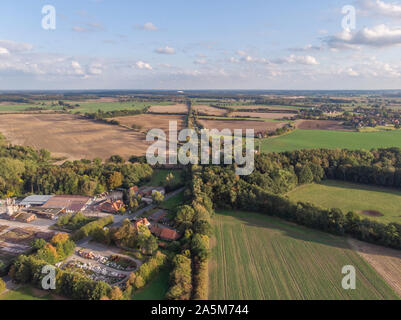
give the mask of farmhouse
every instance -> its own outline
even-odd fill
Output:
[[[97,206],[98,210],[109,213],[117,213],[120,209],[124,208],[124,203],[120,200],[115,201],[111,200],[106,200],[102,202]]]
[[[163,240],[168,241],[174,241],[179,239],[180,238],[180,234],[175,230],[164,226],[156,225],[158,224],[153,224],[150,229],[151,233]]]

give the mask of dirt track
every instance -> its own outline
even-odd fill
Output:
[[[363,242],[353,239],[348,240],[352,249],[354,250],[372,266],[384,279],[394,290],[401,298],[401,251],[391,249]]]

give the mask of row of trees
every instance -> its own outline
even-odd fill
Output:
[[[60,165],[52,165],[50,155],[46,150],[36,151],[28,147],[12,146],[5,146],[0,144],[0,197],[20,196],[31,193],[42,194],[79,194],[91,196],[97,194],[120,187],[128,187],[148,180],[151,178],[153,171],[149,165],[144,163],[126,163],[120,156],[113,156],[105,164],[98,158],[93,160],[67,161]]]

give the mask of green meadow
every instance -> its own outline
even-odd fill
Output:
[[[373,148],[390,147],[401,147],[401,130],[370,132],[337,131],[327,130],[297,130],[290,133],[280,136],[263,139],[261,142],[261,151],[266,153],[273,152],[280,152],[297,150],[302,149],[324,148],[331,149],[342,148],[355,150],[360,149],[364,149],[369,150]],[[255,142],[257,145],[258,141]]]
[[[313,184],[303,185],[291,191],[287,195],[290,199],[296,201],[309,202],[327,208],[339,208],[345,213],[350,211],[354,211],[359,214],[364,218],[374,219],[376,221],[385,223],[396,222],[401,224],[401,191],[393,189],[346,182],[333,180],[326,180],[319,184]],[[377,217],[373,217],[363,214],[363,211],[379,211],[383,216]]]

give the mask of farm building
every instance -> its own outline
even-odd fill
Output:
[[[153,224],[150,229],[151,233],[158,237],[162,240],[169,241],[174,241],[179,239],[180,238],[180,234],[175,230],[164,226],[156,225],[158,224]]]
[[[23,199],[19,204],[20,206],[29,207],[35,207],[44,205],[44,204],[54,196],[50,195],[32,195]]]
[[[47,219],[55,220],[60,214],[65,212],[65,210],[64,209],[60,209],[54,208],[56,209],[47,208],[49,209],[43,208],[36,208],[28,210],[28,212],[35,214],[37,217]]]
[[[17,213],[9,218],[12,220],[14,220],[27,223],[31,222],[36,219],[36,215],[31,213],[25,212],[21,212]]]
[[[115,201],[111,200],[106,200],[97,205],[98,210],[109,213],[117,213],[120,209],[124,208],[124,203],[120,200]]]
[[[45,204],[40,207],[43,209],[65,209],[66,212],[73,212],[84,211],[91,200],[91,198],[86,196],[72,195],[56,195],[49,199]]]

